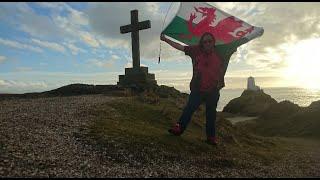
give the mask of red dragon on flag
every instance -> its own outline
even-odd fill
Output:
[[[200,7],[194,7],[194,8],[196,12],[191,13],[187,22],[188,31],[191,33],[187,35],[183,34],[179,35],[181,39],[182,38],[185,38],[190,39],[194,36],[199,37],[199,39],[204,32],[209,32],[211,33],[225,43],[229,43],[234,40],[238,39],[253,31],[254,27],[252,26],[248,28],[243,31],[242,30],[236,31],[238,29],[242,27],[243,27],[243,21],[239,20],[236,20],[234,16],[230,16],[218,22],[216,26],[212,26],[216,19],[216,8]],[[201,14],[203,19],[195,25],[194,22],[195,18],[197,18],[196,13],[197,12]]]
[[[203,33],[209,32],[215,36],[216,40],[216,45],[229,44],[238,41],[244,42],[244,39],[249,40],[248,41],[263,34],[263,28],[253,26],[223,11],[207,3],[199,2],[182,2],[178,11],[176,15],[172,20],[167,26],[162,33],[171,37],[177,40],[189,45],[196,44]]]

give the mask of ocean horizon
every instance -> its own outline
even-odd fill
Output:
[[[265,93],[269,95],[273,98],[278,102],[282,101],[287,100],[300,106],[301,107],[305,107],[309,106],[312,102],[320,100],[320,89],[310,89],[295,87],[270,87],[268,88],[262,88]],[[220,98],[217,107],[217,111],[222,111],[224,107],[225,106],[233,99],[241,96],[242,92],[247,88],[234,88],[230,89],[224,88],[220,91]],[[190,91],[183,90],[185,91],[181,91],[185,93],[190,93]]]
[[[265,87],[267,88],[262,88],[265,93],[269,95],[273,98],[278,102],[282,101],[287,100],[298,105],[302,107],[306,107],[310,105],[312,102],[320,100],[320,89],[311,89],[296,87]],[[217,107],[217,111],[222,111],[224,107],[225,106],[233,99],[241,96],[242,92],[247,88],[230,88],[224,87],[220,92],[220,98]],[[1,92],[0,90],[0,94],[13,94],[34,93],[46,91],[58,88],[59,87],[56,87],[51,89],[47,88],[42,90],[35,91],[29,90],[31,91],[18,92],[20,91],[14,92]],[[173,87],[181,92],[189,94],[191,92],[190,91],[187,86],[173,86],[170,84],[162,84],[171,87]]]

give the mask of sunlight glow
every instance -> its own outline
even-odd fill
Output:
[[[288,57],[287,55],[288,68],[284,70],[284,75],[287,80],[300,87],[311,89],[320,89],[320,38],[316,39],[310,39],[301,41],[296,44],[288,49]]]

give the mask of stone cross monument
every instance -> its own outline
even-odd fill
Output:
[[[139,35],[139,31],[145,29],[151,28],[151,24],[149,20],[140,22],[138,20],[138,10],[132,10],[131,13],[131,24],[123,26],[120,27],[120,31],[122,34],[131,32],[132,49],[132,53],[133,67],[131,68],[125,68],[125,75],[119,75],[119,81],[117,84],[121,86],[131,87],[134,86],[142,87],[150,85],[156,85],[157,83],[154,74],[149,74],[148,72],[148,68],[146,67],[141,67],[140,64],[140,54]]]

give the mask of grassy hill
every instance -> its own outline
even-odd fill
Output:
[[[199,168],[226,167],[242,167],[249,166],[248,159],[253,160],[250,162],[270,163],[279,158],[284,147],[280,140],[272,138],[259,137],[248,133],[242,129],[235,127],[228,121],[223,118],[223,114],[219,113],[218,118],[216,123],[219,145],[215,146],[209,145],[205,143],[205,108],[202,106],[194,115],[192,120],[184,134],[178,137],[169,134],[167,131],[179,117],[184,105],[186,101],[186,97],[172,98],[161,98],[155,93],[148,92],[138,96],[132,97],[126,97],[116,102],[108,103],[90,110],[89,112],[92,117],[93,121],[87,133],[87,142],[95,144],[98,148],[109,152],[109,157],[118,163],[128,163],[134,166],[147,163],[169,163],[174,160],[184,161],[180,163],[189,163]],[[277,149],[276,152],[271,149]]]

